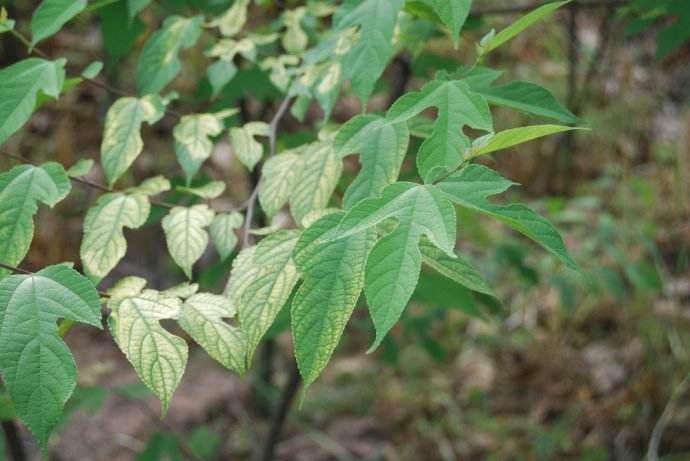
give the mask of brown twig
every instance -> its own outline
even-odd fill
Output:
[[[262,461],[273,461],[275,448],[279,441],[282,429],[286,421],[289,410],[300,386],[301,379],[298,367],[293,363],[288,379],[283,390],[279,404],[272,418],[268,436],[263,446],[259,459]]]

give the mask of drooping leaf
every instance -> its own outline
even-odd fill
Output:
[[[211,21],[210,26],[219,28],[222,35],[226,37],[231,37],[238,33],[242,28],[246,22],[247,18],[247,11],[249,3],[249,0],[236,0],[230,8],[221,16]]]
[[[183,305],[178,298],[147,289],[139,293],[129,293],[124,296],[112,296],[107,305],[112,311],[109,320],[110,330],[116,342],[134,368],[142,382],[161,400],[163,415],[167,412],[172,396],[182,377],[188,359],[188,345],[183,339],[170,333],[159,324],[162,319],[178,319]]]
[[[65,343],[59,337],[56,322],[60,318],[88,324],[100,328],[100,304],[97,291],[90,282],[67,265],[57,265],[48,267],[32,275],[11,275],[0,280],[0,370],[12,400],[14,409],[42,446],[46,448],[49,435],[60,421],[64,406],[75,388],[77,375],[74,359]]]
[[[284,207],[293,192],[302,168],[302,159],[296,152],[285,152],[285,153],[269,158],[262,167],[262,176],[259,183],[258,196],[261,207],[268,218],[272,219],[280,209]]]
[[[303,233],[296,245],[293,254],[296,265],[304,280],[295,294],[291,307],[292,325],[296,360],[306,387],[314,381],[328,362],[339,341],[345,327],[354,309],[364,285],[364,271],[367,257],[375,242],[376,234],[374,227],[346,238],[331,242],[320,241],[325,234],[336,227],[345,213],[334,213],[326,216],[317,221]]]
[[[201,33],[203,22],[203,16],[197,16],[186,18],[178,16],[168,16],[164,22],[161,28],[148,39],[139,58],[137,65],[137,83],[139,94],[144,95],[158,93],[175,78],[181,68],[179,56],[180,51],[191,47],[196,43]]]
[[[164,114],[165,102],[157,95],[150,95],[142,98],[124,97],[117,100],[109,109],[106,118],[103,138],[101,146],[101,161],[108,183],[111,187],[124,173],[139,155],[143,148],[143,142],[140,133],[141,124],[145,122],[149,124],[155,124]]]
[[[171,189],[170,181],[162,175],[158,175],[144,179],[138,186],[129,188],[126,192],[133,194],[137,193],[147,196],[152,196],[160,194]]]
[[[491,135],[483,142],[473,144],[472,148],[465,154],[465,160],[468,160],[533,140],[553,134],[579,129],[581,128],[557,125],[535,125],[505,130]]]
[[[305,7],[299,7],[294,9],[285,11],[281,17],[286,28],[286,30],[282,37],[281,42],[283,46],[288,53],[295,54],[300,53],[305,50],[308,44],[308,37],[301,26],[301,22],[304,18],[307,11]]]
[[[342,67],[344,79],[350,80],[352,87],[365,107],[376,82],[380,77],[385,69],[393,53],[393,37],[398,15],[404,4],[404,0],[346,0],[334,15],[335,31],[344,31],[354,27],[358,28],[359,38],[342,57]]]
[[[290,208],[293,216],[297,222],[302,224],[306,216],[315,211],[325,209],[336,186],[342,171],[342,161],[335,153],[332,145],[328,141],[311,145],[301,154],[302,160],[302,165],[295,188],[289,200]]]
[[[469,14],[472,2],[472,0],[430,0],[431,5],[439,17],[450,30],[454,45],[457,49],[460,32]]]
[[[238,70],[234,63],[223,60],[218,60],[208,66],[206,75],[211,88],[211,97],[216,98],[230,81],[234,78]]]
[[[175,148],[178,160],[186,174],[188,184],[191,179],[198,171],[202,163],[211,155],[213,147],[213,143],[210,137],[219,135],[224,129],[221,119],[213,114],[195,114],[183,116],[174,129],[173,134],[175,141]]]
[[[569,254],[561,237],[556,229],[544,218],[522,204],[497,205],[487,201],[488,197],[499,194],[507,190],[513,183],[507,180],[494,171],[482,165],[470,164],[437,184],[435,188],[449,199],[461,206],[502,221],[512,228],[530,238],[550,252],[571,269],[578,270],[578,266]]]
[[[206,230],[213,220],[214,212],[205,204],[188,207],[174,207],[162,221],[162,226],[165,233],[167,245],[170,253],[176,263],[184,272],[188,278],[192,277],[192,266],[202,255],[208,244],[208,234]]]
[[[131,22],[136,16],[137,16],[139,12],[146,8],[151,2],[153,0],[127,0],[127,5],[128,15]]]
[[[65,59],[50,61],[38,58],[28,58],[0,70],[0,116],[0,144],[4,143],[7,139],[11,135],[27,122],[34,110],[39,92],[57,99],[63,86],[65,73],[64,69]]]
[[[225,182],[221,181],[209,181],[203,185],[194,187],[177,187],[177,191],[185,192],[207,200],[213,199],[219,197],[225,191],[226,187]]]
[[[262,144],[255,139],[255,136],[268,136],[269,132],[269,125],[263,122],[249,122],[243,126],[231,128],[229,132],[230,137],[230,141],[233,147],[236,156],[249,170],[253,170],[254,166],[260,161],[264,151]]]
[[[455,211],[451,203],[432,186],[398,182],[385,188],[380,197],[363,200],[350,210],[330,237],[337,240],[354,235],[376,225],[389,218],[398,220],[395,229],[378,241],[369,255],[365,277],[365,293],[376,331],[376,337],[370,350],[375,349],[400,317],[411,296],[418,281],[422,260],[422,255],[419,248],[420,239],[425,236],[435,245],[451,257],[455,257],[453,250],[455,245],[456,227]]]
[[[560,104],[552,94],[546,89],[539,85],[529,82],[519,81],[515,81],[508,84],[499,86],[484,88],[477,88],[473,90],[480,94],[491,104],[511,108],[533,115],[555,119],[563,123],[578,124],[582,122],[582,120]]]
[[[216,215],[210,225],[210,234],[215,247],[222,259],[226,259],[234,250],[237,244],[237,237],[235,231],[241,227],[244,222],[244,218],[242,214],[235,212],[229,213],[220,213]]]
[[[82,71],[80,75],[85,78],[92,79],[96,77],[100,73],[103,68],[103,62],[99,61],[93,61]]]
[[[460,253],[456,252],[454,258],[449,257],[446,253],[424,239],[423,239],[420,245],[423,261],[427,265],[436,271],[450,279],[472,290],[495,298],[496,296],[477,269],[464,257]]]
[[[126,253],[127,243],[123,233],[125,228],[136,229],[145,224],[150,212],[150,206],[148,198],[140,193],[127,194],[119,192],[102,195],[96,204],[87,212],[84,223],[84,236],[81,244],[80,253],[85,273],[94,281],[100,281],[114,268]]]
[[[360,173],[347,189],[344,199],[344,208],[350,208],[363,199],[377,195],[386,186],[396,181],[409,143],[409,131],[406,123],[387,124],[384,118],[374,115],[361,115],[352,119],[342,126],[334,141],[334,148],[337,155],[341,157],[354,153],[359,153],[362,166]]]
[[[225,292],[237,310],[240,325],[247,337],[247,364],[251,363],[254,352],[259,342],[273,322],[279,311],[287,301],[293,288],[300,278],[291,256],[300,232],[292,230],[273,233],[262,240],[256,245],[243,250],[234,261],[232,271]]]
[[[31,20],[32,45],[34,46],[40,41],[52,35],[61,29],[62,26],[86,8],[87,4],[87,0],[43,0],[33,14]]]
[[[109,59],[108,61],[109,67],[113,67],[122,57],[127,56],[141,35],[146,29],[145,23],[137,17],[131,18],[129,14],[127,2],[123,1],[117,1],[113,3],[105,5],[97,10],[101,26],[101,32],[103,39],[103,46],[108,54]]]
[[[191,296],[183,303],[179,320],[180,326],[201,346],[208,352],[210,356],[227,368],[243,375],[246,368],[246,339],[243,332],[238,328],[227,323],[224,319],[234,317],[236,312],[234,307],[226,297],[207,293],[199,293]]]
[[[67,196],[71,188],[71,183],[61,164],[49,162],[40,166],[26,165],[19,165],[6,172],[0,174],[0,262],[12,265],[16,265],[23,260],[29,249],[34,232],[33,216],[37,213],[39,201],[52,207]],[[0,277],[5,271],[0,268]]]
[[[490,110],[484,98],[471,90],[464,81],[446,81],[436,80],[427,84],[419,91],[405,94],[391,107],[386,116],[389,123],[398,123],[408,120],[431,107],[437,107],[438,113],[432,134],[420,147],[417,157],[417,168],[424,181],[428,183],[453,170],[461,164],[463,152],[471,146],[470,138],[462,132],[465,126],[492,132],[492,120]]]
[[[488,37],[477,47],[480,56],[484,56],[490,52],[513,38],[535,23],[548,16],[564,5],[572,0],[547,3],[523,16],[509,26],[499,32]]]

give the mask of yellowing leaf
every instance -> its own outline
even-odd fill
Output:
[[[221,213],[216,215],[210,225],[210,233],[215,247],[222,259],[226,259],[235,249],[237,242],[237,238],[235,231],[243,225],[244,219],[240,213],[234,212],[229,213]]]
[[[162,226],[165,233],[167,245],[170,253],[178,266],[183,269],[188,278],[192,277],[192,266],[202,255],[208,245],[208,234],[206,230],[213,220],[214,212],[205,204],[188,207],[174,207],[162,221]]]
[[[157,95],[152,95],[142,98],[124,97],[117,100],[109,109],[106,118],[103,138],[101,146],[101,162],[110,187],[121,177],[142,151],[143,143],[140,133],[140,127],[143,122],[150,124],[156,123],[164,114],[164,101]]]
[[[211,137],[219,135],[223,130],[223,123],[215,114],[195,114],[191,115],[183,116],[179,123],[175,127],[173,133],[175,140],[175,148],[178,160],[186,174],[188,183],[191,179],[198,171],[202,163],[212,154],[213,144]]]
[[[217,27],[223,36],[230,37],[238,33],[242,28],[246,22],[247,18],[247,11],[249,3],[249,0],[236,0],[226,13],[210,22],[211,27]]]
[[[262,144],[254,139],[255,136],[268,136],[269,132],[268,124],[261,122],[250,122],[241,127],[231,128],[229,132],[230,137],[230,141],[233,147],[236,156],[249,170],[253,170],[254,166],[258,163],[263,155],[264,150]]]
[[[283,208],[288,201],[296,185],[301,171],[302,163],[301,157],[296,152],[287,152],[268,159],[262,167],[262,175],[258,188],[258,196],[261,207],[268,218],[271,219]]]

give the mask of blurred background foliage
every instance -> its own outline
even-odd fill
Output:
[[[627,460],[644,458],[651,443],[651,459],[690,459],[690,393],[686,393],[690,368],[690,78],[690,7],[686,0],[635,0],[588,5],[581,1],[531,29],[491,56],[489,64],[503,69],[513,78],[541,82],[591,125],[593,131],[539,140],[493,156],[488,161],[504,175],[524,185],[514,191],[557,224],[586,275],[574,274],[503,227],[471,216],[460,216],[460,243],[497,290],[502,304],[475,295],[437,275],[425,272],[403,320],[375,355],[363,355],[373,331],[364,309],[357,310],[333,361],[299,409],[291,413],[276,455],[285,460],[479,460]],[[80,366],[79,384],[50,452],[54,460],[249,459],[265,438],[269,420],[265,405],[274,405],[289,368],[287,317],[281,315],[271,332],[276,344],[264,352],[249,381],[232,376],[201,354],[192,352],[188,371],[165,421],[157,416],[154,402],[104,332],[74,328],[67,338]],[[106,62],[105,79],[114,86],[131,90],[138,49],[168,14],[221,13],[232,3],[226,0],[158,0],[130,22],[122,0],[118,0],[79,17],[41,47],[52,56],[68,56],[74,74],[95,59]],[[467,25],[458,50],[437,28],[433,17],[418,20],[377,88],[369,109],[382,111],[403,91],[416,88],[440,69],[452,70],[471,61],[474,43],[489,29],[511,22],[515,2],[478,0]],[[83,84],[42,109],[5,147],[37,162],[51,158],[69,166],[81,158],[97,159],[104,113],[117,95]],[[54,211],[41,210],[27,268],[38,268],[64,260],[78,260],[82,216],[96,195],[92,190],[78,189]],[[212,109],[240,107],[236,121],[262,119],[280,96],[261,67],[243,59],[234,77],[212,101]],[[183,279],[168,257],[159,226],[150,226],[129,234],[129,252],[112,279],[128,274],[143,275],[156,287],[169,286]],[[183,70],[174,87],[183,97],[174,104],[188,113],[207,108],[213,87],[204,75],[207,62],[203,43],[183,54]],[[179,176],[170,138],[174,120],[143,129],[147,147],[131,173],[137,180],[158,172]],[[219,139],[204,175],[225,181],[234,204],[245,200],[256,178],[247,177],[226,139]],[[265,32],[281,28],[280,13],[305,2],[289,0],[256,0],[251,6],[250,26]],[[311,106],[303,124],[288,118],[278,139],[281,150],[314,138],[321,113]],[[222,286],[233,258],[218,264],[209,255],[199,275],[204,290]],[[5,5],[20,29],[27,26],[37,0],[10,0]],[[9,34],[0,35],[0,67],[24,57],[25,51]],[[334,107],[333,125],[358,113],[356,98],[348,94]],[[497,130],[527,123],[521,115],[500,111],[496,123]],[[313,42],[317,33],[316,21],[308,16],[301,25]],[[347,164],[343,185],[357,173],[355,161]],[[5,397],[0,402],[0,417],[12,418]],[[22,434],[31,457],[40,457],[26,435]],[[424,2],[408,2],[408,9],[424,10]],[[0,157],[3,171],[14,163]],[[414,159],[408,158],[406,171],[413,172]]]

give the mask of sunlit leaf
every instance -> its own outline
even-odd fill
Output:
[[[162,226],[165,233],[167,245],[171,255],[177,264],[184,272],[188,278],[192,277],[192,266],[202,255],[208,245],[208,234],[206,229],[212,222],[215,213],[206,205],[201,204],[190,207],[174,207],[162,221]]]

